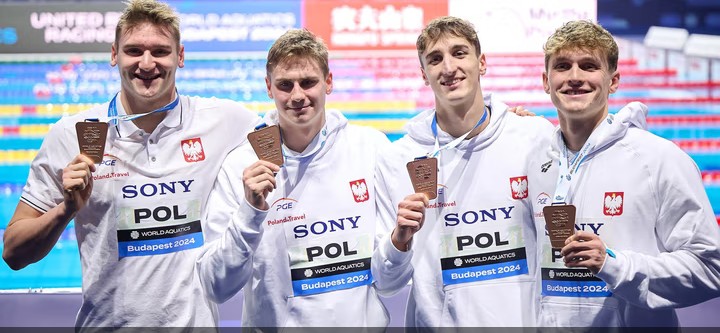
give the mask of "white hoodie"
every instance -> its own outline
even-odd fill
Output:
[[[371,128],[349,125],[346,118],[338,111],[326,110],[326,125],[303,154],[285,157],[285,162],[276,178],[277,187],[266,198],[271,208],[267,211],[256,210],[245,201],[242,178],[243,170],[258,159],[248,144],[230,153],[223,165],[209,200],[207,221],[232,221],[221,239],[211,244],[198,260],[196,266],[206,293],[217,302],[223,302],[244,288],[243,327],[282,327],[286,326],[325,327],[386,327],[390,318],[371,284],[370,266],[375,234],[374,167],[377,148],[390,142],[384,134]],[[277,123],[277,111],[266,114],[265,123]]]
[[[635,101],[605,120],[606,124],[598,127],[594,133],[598,149],[588,155],[573,176],[567,202],[577,207],[576,229],[595,232],[616,256],[606,256],[604,265],[596,277],[587,269],[565,268],[558,251],[553,255],[545,229],[542,208],[552,202],[559,172],[558,161],[565,148],[559,127],[555,132],[550,152],[537,152],[530,168],[529,181],[536,186],[530,190],[537,227],[541,273],[541,295],[540,325],[561,327],[618,326],[678,326],[674,308],[689,306],[720,295],[720,234],[697,168],[692,159],[673,143],[644,130],[647,107]]]
[[[392,245],[390,234],[395,227],[398,203],[413,191],[405,164],[432,151],[435,141],[431,126],[436,111],[428,110],[411,119],[406,126],[407,135],[382,150],[378,158],[378,204],[380,213],[378,231],[384,237],[375,252],[372,263],[377,288],[383,295],[392,295],[412,281],[406,316],[406,326],[437,327],[468,326],[534,326],[536,318],[536,289],[535,232],[526,190],[535,186],[526,181],[528,156],[532,151],[548,145],[552,126],[547,120],[537,117],[522,117],[506,112],[507,106],[488,95],[484,102],[491,107],[490,123],[478,136],[463,141],[455,148],[442,151],[438,157],[438,198],[430,201],[422,229],[415,234],[409,251],[401,252]],[[454,140],[451,136],[438,129],[440,146]]]

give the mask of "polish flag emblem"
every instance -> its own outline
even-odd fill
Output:
[[[198,162],[204,160],[205,156],[201,140],[200,138],[191,138],[193,139],[182,140],[181,145],[182,151],[186,162]]]
[[[522,199],[527,198],[528,194],[528,185],[527,176],[522,176],[520,177],[516,177],[510,178],[510,182],[512,197],[514,199]]]
[[[359,179],[361,180],[356,180],[349,183],[355,202],[360,203],[368,200],[369,196],[367,187],[366,183],[364,179]]]
[[[605,215],[611,216],[615,216],[623,214],[624,192],[606,192],[604,196],[604,207],[603,211]]]

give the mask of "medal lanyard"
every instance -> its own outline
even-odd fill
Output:
[[[146,113],[136,114],[132,114],[118,115],[116,104],[116,99],[119,93],[117,93],[110,102],[108,108],[108,118],[107,122],[112,126],[117,126],[120,121],[128,121],[132,120],[151,114],[159,112],[165,112],[174,108],[179,104],[179,95],[176,89],[176,98],[170,103],[163,107]]]
[[[484,105],[484,112],[480,119],[471,130],[457,138],[446,144],[440,147],[437,126],[437,110],[434,116],[431,124],[431,128],[433,135],[435,139],[434,149],[425,156],[424,158],[436,157],[442,150],[451,149],[457,147],[469,134],[483,123],[487,119],[488,113],[488,107]]]
[[[572,184],[577,177],[580,166],[590,154],[594,153],[598,148],[597,144],[600,138],[609,130],[609,126],[612,122],[612,115],[608,115],[606,119],[602,121],[599,127],[594,130],[581,149],[575,157],[571,160],[568,159],[569,156],[567,146],[561,138],[560,139],[563,143],[562,148],[561,157],[558,161],[559,170],[559,177],[557,181],[555,193],[553,199],[553,204],[567,204],[567,197]],[[562,136],[561,131],[557,134]]]

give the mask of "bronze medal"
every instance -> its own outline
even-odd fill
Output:
[[[437,178],[438,170],[436,158],[422,158],[407,163],[407,168],[415,193],[425,193],[431,201],[437,197]]]
[[[252,147],[259,159],[271,162],[279,166],[283,164],[284,160],[282,152],[280,129],[278,125],[272,125],[270,126],[266,126],[248,134],[247,137]]]
[[[552,247],[559,249],[565,246],[565,240],[574,234],[575,230],[576,207],[573,205],[552,205],[543,207],[544,220],[545,218],[547,232],[548,232]]]
[[[104,152],[108,129],[108,123],[104,122],[90,121],[76,123],[76,129],[80,153],[92,159],[94,163],[99,163],[102,161]]]

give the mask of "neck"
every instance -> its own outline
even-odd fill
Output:
[[[159,100],[148,103],[146,102],[133,99],[128,99],[126,94],[121,93],[121,102],[127,115],[136,114],[148,113],[163,107],[171,102],[175,99],[175,93],[174,91],[169,100]],[[132,120],[135,125],[147,133],[152,133],[165,117],[168,112],[159,112],[148,115]]]
[[[592,133],[600,124],[604,120],[607,115],[607,111],[600,114],[592,120],[584,119],[568,119],[562,116],[560,113],[558,118],[563,138],[568,149],[572,151],[579,151],[586,142]]]
[[[309,145],[318,134],[326,122],[323,116],[322,122],[301,127],[288,124],[284,124],[282,117],[279,120],[283,142],[288,148],[297,153],[302,153]]]
[[[463,108],[437,109],[436,112],[438,126],[447,133],[456,138],[459,137],[472,130],[472,131],[465,139],[469,139],[479,134],[486,128],[489,123],[489,115],[482,124],[475,128],[474,127],[486,111],[486,106],[485,106],[482,98],[479,98],[480,103],[473,103],[470,108]]]

